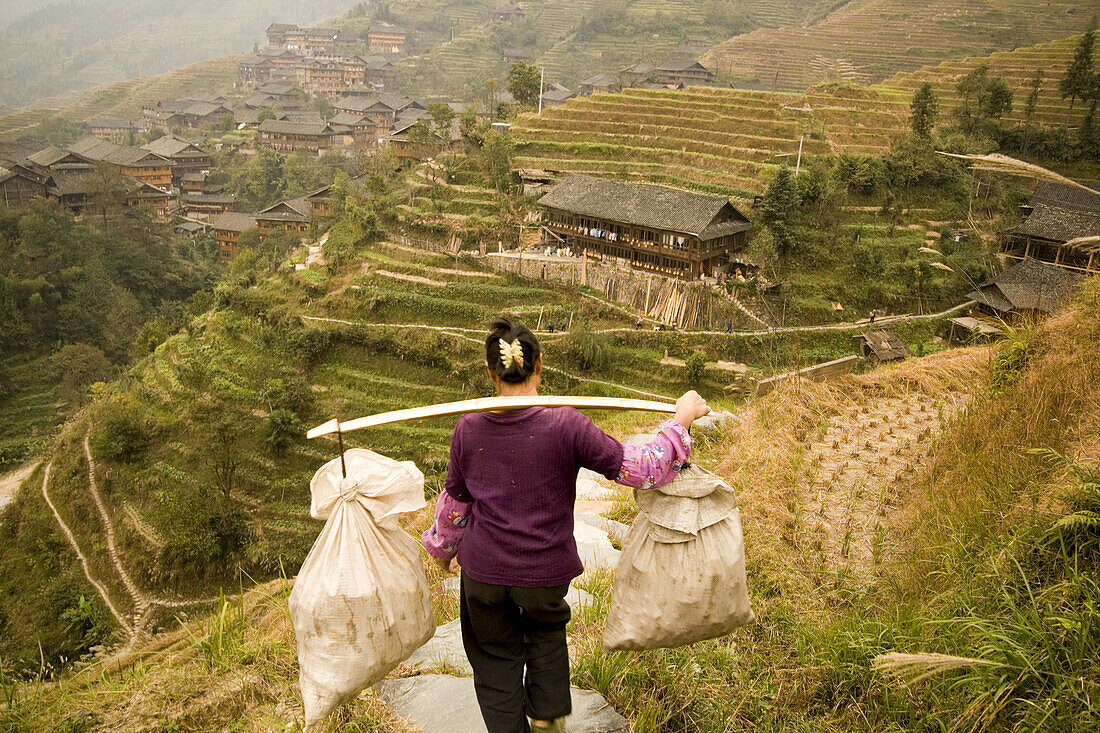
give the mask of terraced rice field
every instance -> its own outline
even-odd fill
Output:
[[[143,104],[199,93],[223,93],[230,90],[237,79],[237,66],[242,56],[221,57],[189,65],[161,75],[137,78],[100,87],[85,93],[72,102],[63,102],[55,109],[46,109],[49,100],[40,103],[38,109],[24,109],[0,117],[0,140],[14,140],[28,133],[40,122],[55,117],[82,122],[96,117],[135,118],[140,116]]]
[[[1051,0],[1039,4],[1024,0],[930,0],[919,4],[907,0],[851,0],[822,20],[809,26],[763,29],[729,39],[713,48],[702,61],[710,67],[762,88],[800,90],[824,81],[868,83],[943,60],[986,54],[1020,45],[1049,41],[1085,31],[1091,17],[1078,0]]]
[[[775,166],[795,160],[803,134],[803,156],[846,150],[863,153],[881,152],[906,123],[908,106],[887,95],[861,89],[818,87],[805,94],[776,93],[712,88],[692,88],[682,92],[634,89],[573,100],[563,106],[525,117],[514,131],[518,140],[516,166],[620,176],[724,193],[745,201],[761,191]]]
[[[1006,116],[1007,120],[1023,121],[1026,100],[1031,91],[1036,70],[1041,70],[1043,74],[1034,122],[1053,125],[1075,124],[1083,116],[1086,106],[1079,101],[1072,114],[1069,113],[1069,102],[1061,97],[1058,86],[1071,60],[1080,37],[1075,36],[1006,52],[998,52],[986,57],[973,57],[959,60],[947,61],[912,72],[900,73],[883,82],[880,89],[907,99],[923,82],[930,82],[935,89],[940,103],[941,118],[947,119],[958,102],[957,82],[980,64],[988,64],[992,74],[1003,77],[1015,92],[1013,111]]]

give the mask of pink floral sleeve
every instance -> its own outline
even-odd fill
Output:
[[[422,534],[422,544],[429,555],[440,560],[449,560],[457,555],[459,543],[469,521],[469,514],[472,504],[455,499],[449,492],[443,491],[437,500],[435,521],[431,527]]]
[[[673,480],[689,458],[693,441],[687,429],[675,419],[669,419],[661,424],[655,437],[645,446],[625,445],[622,466],[616,479],[617,483],[644,490],[658,487],[667,484]]]

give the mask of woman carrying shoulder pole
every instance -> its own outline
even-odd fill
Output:
[[[692,441],[687,431],[693,421],[710,411],[705,401],[693,390],[679,398],[674,418],[665,421],[652,441],[644,446],[623,446],[574,409],[536,407],[511,412],[466,414],[453,431],[445,489],[437,502],[435,523],[421,536],[426,551],[446,570],[457,571],[461,566],[460,601],[463,644],[474,674],[475,691],[488,733],[525,733],[550,729],[571,712],[569,668],[565,631],[571,613],[565,597],[570,581],[584,572],[572,533],[577,473],[582,466],[627,486],[648,490],[670,482],[689,459]],[[538,339],[527,327],[501,318],[492,322],[486,344],[486,366],[500,396],[537,396],[543,363]]]

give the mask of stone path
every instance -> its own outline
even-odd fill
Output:
[[[474,693],[472,678],[446,675],[423,675],[418,677],[385,680],[374,687],[376,694],[399,715],[416,724],[426,733],[486,733]],[[567,719],[564,728],[565,733],[626,733],[629,724],[597,693],[573,688],[572,693],[573,714]]]
[[[422,673],[416,676],[384,680],[375,689],[380,698],[390,705],[396,713],[422,728],[423,732],[480,733],[485,731],[472,686],[472,671],[462,645],[460,620],[456,619],[437,627],[432,639],[410,656],[402,666],[401,670]],[[586,569],[615,567],[620,554],[610,539],[623,542],[629,529],[626,525],[583,510],[593,506],[604,511],[611,507],[609,490],[596,473],[582,469],[578,479],[578,497],[574,531],[579,553]],[[573,689],[573,712],[564,729],[570,733],[617,733],[627,731],[627,722],[598,693]],[[571,585],[566,598],[574,612],[593,602],[592,596],[584,590]],[[458,595],[460,586],[458,577],[448,577],[443,582],[444,591]]]

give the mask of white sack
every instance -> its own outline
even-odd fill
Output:
[[[615,572],[612,602],[602,642],[605,650],[643,650],[674,647],[726,635],[736,628],[754,621],[747,590],[744,547],[740,517],[733,488],[716,476],[692,464],[667,486],[648,490],[634,490],[640,512],[631,529]]]
[[[339,457],[321,467],[311,481],[311,516],[328,521],[302,565],[288,602],[297,641],[301,688],[307,728],[328,716],[331,711],[379,680],[431,638],[436,627],[418,542],[398,526],[398,515],[425,507],[423,475],[412,462],[398,462],[365,449],[349,449],[345,454],[347,478],[342,477]]]

